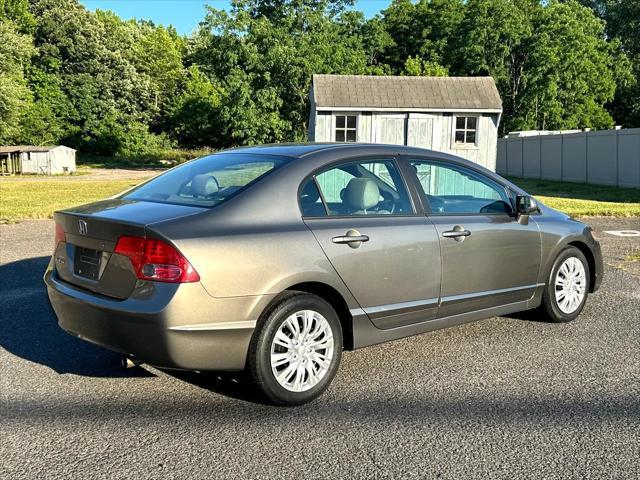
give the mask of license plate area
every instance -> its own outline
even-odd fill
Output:
[[[79,276],[85,278],[95,281],[99,279],[100,270],[102,255],[101,251],[76,246],[74,256],[74,273]]]

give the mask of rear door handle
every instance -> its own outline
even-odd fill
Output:
[[[451,238],[466,237],[471,235],[471,231],[464,229],[466,230],[454,230],[446,231],[442,233],[442,236],[447,238]]]
[[[369,241],[369,236],[360,234],[357,230],[348,230],[345,235],[333,237],[332,239],[333,243],[338,244],[348,244],[352,248],[357,248],[364,242]]]
[[[365,242],[369,241],[369,237],[367,235],[349,236],[345,236],[347,235],[343,236],[339,236],[333,237],[333,243],[340,244],[346,244],[356,242]]]
[[[470,231],[459,225],[455,225],[452,230],[442,232],[442,236],[446,238],[452,238],[459,242],[463,241],[465,238],[471,235]]]

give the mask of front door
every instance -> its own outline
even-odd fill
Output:
[[[452,164],[418,160],[412,162],[427,203],[432,208],[428,218],[435,226],[440,241],[442,261],[441,305],[437,317],[443,317],[527,300],[532,297],[536,288],[541,255],[541,238],[537,224],[533,220],[526,225],[518,223],[512,213],[512,206],[506,191],[502,186],[479,172]]]
[[[424,221],[424,217],[416,215],[393,158],[344,163],[315,175],[303,189],[301,201],[305,222],[313,232],[328,258],[364,311],[378,328],[388,329],[434,318],[437,311],[440,286],[440,249],[437,233],[433,225]],[[318,188],[324,208],[318,211],[318,195],[313,192]]]

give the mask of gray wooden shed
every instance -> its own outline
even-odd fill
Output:
[[[498,129],[502,110],[502,101],[492,77],[420,77],[337,75],[314,75],[310,93],[310,113],[308,137],[310,141],[325,142],[352,142],[398,144],[415,146],[455,154],[495,171]]]
[[[37,174],[50,175],[76,172],[76,150],[62,145],[54,146],[41,146],[20,145],[16,146],[0,146],[0,173],[5,175],[8,174]]]

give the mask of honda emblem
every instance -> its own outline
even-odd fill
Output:
[[[87,222],[83,220],[79,220],[78,222],[79,228],[79,233],[82,235],[87,235],[88,231],[88,227]]]

